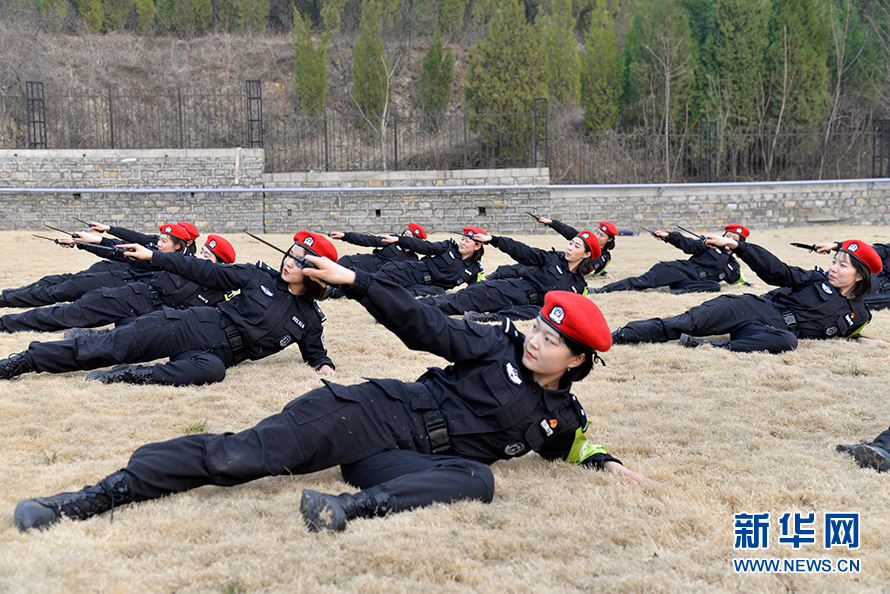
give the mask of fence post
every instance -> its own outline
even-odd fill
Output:
[[[399,169],[398,139],[398,125],[397,110],[393,106],[392,116],[393,114],[393,124],[394,146],[394,165],[393,170],[398,171]]]
[[[327,113],[325,109],[323,112],[324,134],[324,154],[325,170],[326,172],[330,171],[329,160],[328,135],[328,124]]]
[[[247,106],[248,132],[248,148],[264,148],[264,140],[262,114],[262,103],[261,80],[246,80]]]
[[[179,147],[180,149],[184,148],[184,120],[181,89],[179,86],[177,89],[178,121],[179,127]]]
[[[544,168],[549,166],[549,144],[548,139],[549,135],[548,130],[548,102],[547,98],[535,98],[534,103],[534,167],[539,167],[542,162]],[[543,160],[538,157],[539,148],[539,143],[543,144]]]
[[[28,119],[28,147],[31,149],[47,149],[44,92],[43,83],[36,81],[26,81],[26,107]]]
[[[113,113],[112,92],[110,87],[108,87],[107,90],[108,113],[109,119],[109,123],[110,141],[111,149],[115,149],[115,139],[114,124]]]
[[[886,119],[875,120],[873,127],[873,140],[872,178],[890,177],[890,120]]]

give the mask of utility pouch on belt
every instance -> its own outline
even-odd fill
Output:
[[[243,338],[240,332],[229,319],[229,318],[220,312],[220,321],[233,354],[235,364],[244,361],[247,357]]]
[[[447,428],[447,423],[439,409],[436,402],[423,384],[415,382],[407,384],[408,390],[417,397],[412,403],[412,409],[421,412],[423,421],[429,442],[430,454],[439,455],[453,455]]]

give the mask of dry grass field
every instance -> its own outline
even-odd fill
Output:
[[[890,592],[890,477],[856,467],[851,459],[833,452],[836,444],[870,440],[890,425],[890,347],[835,341],[803,341],[796,351],[780,355],[732,353],[707,347],[688,351],[676,344],[616,346],[575,391],[593,422],[593,435],[628,466],[652,478],[655,483],[634,487],[611,475],[544,461],[535,455],[493,465],[497,489],[493,504],[462,503],[351,523],[344,534],[309,534],[299,516],[298,505],[302,488],[338,493],[349,489],[335,469],[303,477],[276,477],[229,489],[210,487],[120,509],[84,522],[65,521],[44,532],[19,534],[12,521],[13,508],[21,499],[79,489],[122,467],[139,444],[177,437],[206,423],[206,432],[238,431],[254,424],[321,382],[294,349],[231,369],[225,382],[205,387],[108,386],[84,381],[85,372],[60,375],[33,374],[0,384],[0,514],[0,593],[376,592],[397,593],[660,592]],[[409,351],[353,301],[325,302],[327,344],[341,383],[360,382],[364,376],[412,380],[441,359]],[[60,249],[25,232],[0,232],[0,287],[21,286],[45,274],[86,268],[93,258],[84,252]],[[811,242],[857,238],[874,242],[890,241],[890,227],[821,227],[753,232],[751,239],[795,266],[827,266],[830,258],[788,246],[790,241]],[[613,329],[633,319],[676,314],[714,295],[671,295],[651,291],[594,296]],[[618,278],[641,273],[657,261],[684,257],[682,253],[647,236],[619,237],[609,271]],[[734,572],[733,558],[860,560],[859,573],[806,574]],[[823,547],[823,516],[831,511],[860,513],[860,548]],[[734,513],[771,513],[768,549],[735,551]],[[815,513],[815,544],[781,545],[779,517],[787,512]],[[240,262],[279,262],[275,252],[244,235],[231,235]],[[57,334],[0,335],[0,355],[22,351],[31,340],[62,338]],[[890,340],[890,311],[878,312],[865,334]],[[518,238],[539,247],[564,246],[563,239],[552,233]],[[482,261],[489,272],[509,259],[491,247]],[[754,288],[724,288],[725,292],[765,292],[769,288],[744,269]],[[337,242],[341,255],[359,249]],[[268,236],[285,247],[288,236]],[[607,281],[591,279],[593,288]]]

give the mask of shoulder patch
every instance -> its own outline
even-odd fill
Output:
[[[505,454],[512,456],[517,456],[524,452],[526,447],[524,443],[520,442],[514,442],[507,445],[504,449]]]

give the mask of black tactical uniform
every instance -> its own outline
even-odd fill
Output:
[[[821,269],[807,270],[786,265],[764,248],[741,241],[734,252],[766,283],[780,287],[764,295],[725,295],[705,302],[678,316],[664,319],[656,318],[630,323],[613,333],[613,340],[618,344],[645,342],[663,342],[679,339],[682,333],[694,336],[730,335],[730,343],[718,344],[734,351],[764,351],[775,353],[796,349],[799,338],[818,339],[855,336],[871,320],[871,314],[863,298],[846,298],[830,285],[828,277]]]
[[[719,292],[720,288],[719,282],[723,281],[729,284],[743,282],[739,264],[734,257],[721,249],[711,248],[698,239],[689,238],[677,232],[670,232],[664,241],[693,256],[687,260],[679,260],[658,263],[641,276],[623,279],[597,289],[595,293],[605,293],[614,291],[639,290],[668,286],[672,290],[680,292]]]
[[[407,250],[398,243],[387,244],[380,237],[357,233],[348,232],[339,240],[355,245],[375,248],[372,253],[344,256],[338,259],[338,263],[343,266],[355,270],[361,270],[372,273],[379,271],[382,266],[391,262],[410,262],[419,260],[417,254]]]
[[[430,297],[422,301],[426,304],[436,307],[449,315],[462,314],[469,311],[484,312],[496,312],[514,319],[532,319],[539,313],[546,293],[555,290],[586,294],[587,287],[584,276],[577,272],[572,272],[563,252],[533,248],[508,237],[493,236],[489,244],[503,251],[522,265],[530,267],[530,271],[521,278],[498,280],[483,280],[454,293]]]
[[[128,260],[114,257],[108,258],[108,253],[90,250],[104,258],[86,269],[76,273],[65,273],[45,276],[31,284],[17,288],[3,290],[0,305],[11,307],[38,307],[58,302],[73,301],[91,290],[103,287],[121,287],[128,279],[133,280],[134,274]],[[158,235],[148,235],[118,227],[110,227],[109,234],[120,237],[122,241],[117,241],[103,238],[99,245],[108,247],[123,243],[135,243],[157,250]],[[67,282],[66,287],[53,291],[47,287]],[[80,250],[86,247],[82,244],[77,244]],[[95,276],[99,272],[112,274]]]
[[[46,306],[61,302],[72,302],[82,297],[90,291],[102,288],[121,287],[131,282],[145,281],[151,274],[151,270],[146,265],[113,254],[105,248],[113,247],[124,242],[103,238],[98,247],[92,244],[77,244],[78,248],[91,252],[106,259],[87,270],[79,273],[46,277],[35,283],[16,289],[7,289],[2,292],[2,305],[8,307],[30,308]],[[156,244],[149,242],[141,245],[157,250]],[[192,255],[186,246],[180,252]],[[136,234],[146,238],[153,237]]]
[[[293,343],[299,344],[305,362],[316,369],[324,365],[334,367],[325,350],[322,323],[323,317],[315,302],[305,296],[292,294],[279,272],[261,263],[254,265],[226,265],[176,253],[153,252],[151,264],[203,286],[223,290],[239,287],[240,293],[230,300],[221,302],[218,307],[197,307],[181,310],[164,307],[104,334],[54,342],[32,342],[23,356],[33,371],[55,373],[94,369],[122,363],[135,363],[170,357],[170,362],[150,367],[152,382],[179,385],[210,383],[223,380],[227,368],[247,359],[257,360],[278,352]]]
[[[890,309],[890,244],[871,244],[881,259],[883,264],[882,272],[876,275],[872,275],[872,292],[863,298],[871,310]],[[838,241],[838,246],[842,243]]]
[[[0,328],[7,332],[19,332],[26,331],[49,332],[77,327],[90,328],[125,321],[165,307],[180,309],[197,306],[215,306],[226,298],[228,291],[214,288],[207,288],[165,271],[156,271],[140,282],[130,282],[120,287],[105,287],[93,290],[71,303],[29,310],[19,314],[8,314],[0,317]]]
[[[535,451],[548,460],[560,459],[598,468],[612,458],[602,447],[589,442],[584,430],[589,425],[584,411],[568,387],[558,390],[543,389],[522,364],[523,337],[507,319],[500,327],[450,319],[438,311],[415,302],[401,287],[358,270],[354,286],[343,288],[347,296],[356,299],[411,349],[428,351],[456,363],[444,369],[432,368],[413,384],[383,378],[348,387],[330,382],[288,403],[281,412],[240,433],[192,435],[137,448],[122,474],[128,475],[127,501],[147,500],[205,485],[232,486],[267,476],[304,474],[339,465],[346,481],[362,489],[380,487],[389,497],[388,510],[403,511],[435,503],[470,499],[491,501],[494,490],[493,475],[486,465]]]
[[[534,271],[536,267],[518,263],[516,264],[499,266],[492,275],[486,275],[486,280],[498,280],[523,277]],[[587,276],[598,276],[604,273],[606,268],[611,260],[611,252],[601,245],[601,256],[590,261],[594,268]],[[578,235],[579,231],[568,225],[557,220],[553,220],[548,226],[565,238],[570,241]]]
[[[378,273],[382,277],[404,287],[415,296],[436,295],[464,283],[470,284],[478,281],[483,275],[482,265],[471,257],[463,259],[460,253],[458,244],[451,239],[440,242],[431,242],[408,236],[399,236],[398,243],[401,247],[427,256],[415,262],[391,262],[382,267]]]

